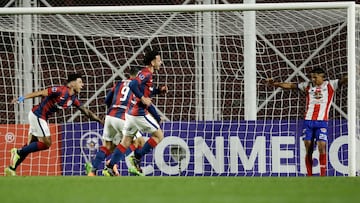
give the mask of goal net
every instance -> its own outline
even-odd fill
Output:
[[[11,104],[11,100],[15,97],[52,86],[65,84],[68,75],[76,72],[83,75],[85,86],[79,95],[81,103],[101,117],[105,117],[106,111],[105,99],[106,93],[115,81],[126,77],[128,68],[132,66],[141,67],[143,54],[146,49],[159,49],[164,65],[154,75],[154,85],[168,84],[169,92],[164,96],[153,97],[153,102],[166,120],[161,125],[166,138],[153,151],[142,159],[143,172],[147,175],[222,176],[305,176],[306,172],[304,160],[305,150],[302,141],[302,126],[305,107],[305,95],[299,91],[288,91],[272,88],[265,84],[265,78],[272,78],[277,81],[298,82],[309,81],[309,73],[313,68],[320,67],[326,70],[328,79],[336,79],[348,75],[348,15],[346,7],[327,9],[307,9],[303,10],[289,9],[275,10],[276,4],[266,10],[249,11],[173,12],[124,12],[125,7],[117,13],[67,14],[24,15],[14,14],[0,14],[0,56],[1,60],[0,85],[0,133],[1,137],[0,162],[1,171],[9,164],[10,148],[20,148],[27,142],[28,124],[27,115],[33,106],[39,103],[39,97],[21,104]],[[72,107],[55,113],[49,120],[53,144],[49,150],[30,154],[17,171],[17,175],[85,175],[84,163],[93,158],[101,143],[102,126],[92,121]],[[348,117],[348,103],[348,88],[345,86],[337,90],[330,110],[327,176],[349,176]],[[319,174],[318,153],[315,149],[314,156],[314,174]],[[121,175],[127,175],[128,162],[120,162]],[[357,53],[359,46],[359,35],[357,31],[356,40]],[[356,68],[357,85],[359,85],[359,68]],[[254,32],[248,32],[253,25]],[[357,103],[357,124],[359,119]],[[244,61],[253,59],[249,64]],[[355,93],[359,96],[359,87]],[[356,21],[359,22],[358,11]]]

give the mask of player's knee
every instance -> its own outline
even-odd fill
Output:
[[[29,143],[36,142],[38,141],[38,138],[35,136],[31,134],[29,134]]]
[[[318,150],[320,154],[325,154],[326,152],[326,145],[318,145]]]
[[[130,136],[124,136],[122,140],[121,139],[121,144],[126,147],[129,147],[131,145],[133,138]]]
[[[143,137],[140,137],[136,139],[134,144],[137,146],[141,146],[142,147],[145,143],[145,141]]]
[[[43,139],[39,139],[40,142],[45,143],[43,144],[47,147],[45,148],[50,148],[51,144],[52,146],[52,142],[50,138],[51,137],[47,137]]]
[[[157,139],[158,143],[162,141],[164,137],[163,131],[160,129],[158,130],[153,133],[153,137]]]
[[[113,146],[114,145],[112,141],[103,140],[103,146],[107,148],[109,151]]]
[[[50,140],[50,142],[43,143],[45,144],[47,148],[50,148],[52,144]]]

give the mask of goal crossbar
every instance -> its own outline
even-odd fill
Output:
[[[98,6],[88,7],[90,6],[82,7],[51,7],[23,8],[0,8],[0,15],[17,14],[22,14],[20,15],[29,14],[89,14],[132,13],[150,13],[173,12],[201,12],[224,11],[250,11],[281,10],[302,10],[325,9],[343,9],[355,6],[355,2],[337,2],[325,3],[318,2],[314,3],[288,3],[276,4],[276,6],[273,4],[229,4],[207,5],[165,5],[143,6]]]

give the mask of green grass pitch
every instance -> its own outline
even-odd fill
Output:
[[[5,203],[102,203],[110,202],[117,203],[130,203],[134,202],[153,203],[228,203],[236,202],[253,203],[261,202],[266,203],[295,203],[299,202],[310,203],[320,202],[329,203],[354,203],[360,201],[360,177],[46,177],[0,177],[0,202]]]

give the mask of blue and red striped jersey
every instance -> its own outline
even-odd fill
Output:
[[[72,105],[76,106],[77,108],[81,105],[76,94],[72,95],[69,94],[69,88],[66,86],[53,86],[55,87],[50,87],[46,90],[48,90],[48,96],[44,97],[43,98],[39,105],[34,106],[32,110],[35,115],[40,118],[47,120],[50,115],[55,112],[61,109],[65,109],[71,106]]]
[[[137,80],[138,84],[139,91],[143,94],[144,97],[151,97],[153,82],[152,74],[149,69],[145,67],[140,71],[134,80]],[[135,116],[140,116],[148,114],[148,111],[146,106],[142,103],[140,98],[133,96],[128,109],[128,114]]]
[[[131,91],[129,85],[129,84],[132,80],[124,80],[116,83],[111,89],[108,93],[105,101],[108,105],[109,109],[108,110],[107,115],[123,119],[125,119],[125,113],[129,103],[129,99],[131,95]]]

